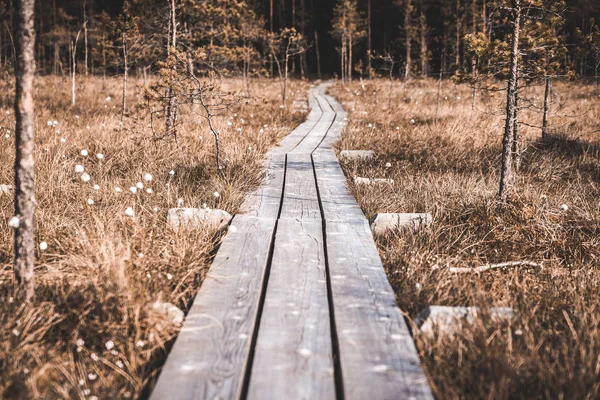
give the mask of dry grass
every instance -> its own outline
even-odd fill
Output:
[[[594,399],[600,398],[600,158],[600,110],[599,91],[593,87],[570,84],[556,85],[554,111],[564,102],[564,107],[549,118],[555,138],[542,142],[539,129],[521,126],[525,146],[520,174],[510,205],[502,212],[496,208],[495,197],[498,188],[502,126],[502,94],[477,96],[476,110],[471,110],[471,91],[448,82],[443,84],[440,107],[436,116],[437,82],[416,81],[406,85],[396,83],[390,109],[388,105],[388,82],[378,81],[363,88],[357,82],[349,88],[338,86],[331,89],[350,112],[349,123],[339,149],[374,149],[378,156],[371,161],[345,163],[344,168],[348,176],[385,177],[395,179],[394,185],[351,187],[367,217],[379,212],[432,212],[435,222],[432,228],[418,233],[396,232],[377,241],[384,264],[401,308],[411,317],[429,305],[514,307],[518,315],[510,324],[498,325],[484,319],[454,337],[439,335],[430,340],[415,334],[416,343],[435,395],[440,399]],[[473,267],[489,263],[527,259],[543,263],[543,270],[512,269],[473,274],[452,275],[446,267]],[[535,125],[541,125],[541,116],[527,111],[522,120]],[[543,88],[530,88],[529,93],[540,96]],[[568,205],[568,211],[561,211],[562,204]]]
[[[36,92],[36,136],[37,209],[36,224],[39,241],[47,241],[47,251],[38,251],[36,263],[37,296],[31,305],[22,305],[13,300],[15,290],[12,273],[12,232],[6,225],[13,213],[12,196],[0,196],[0,374],[0,398],[80,398],[139,398],[147,393],[171,343],[179,328],[147,308],[148,303],[161,299],[187,310],[204,277],[221,235],[213,230],[201,229],[179,234],[166,227],[166,211],[183,199],[183,206],[221,208],[235,214],[245,194],[259,183],[262,154],[300,122],[301,116],[292,114],[290,104],[280,109],[278,84],[274,81],[261,80],[254,83],[254,91],[262,97],[250,100],[232,119],[221,119],[216,123],[222,132],[224,168],[221,175],[215,170],[213,142],[204,120],[190,121],[180,133],[177,145],[171,141],[154,142],[144,110],[135,108],[120,127],[120,80],[109,80],[104,88],[100,79],[82,79],[78,91],[78,105],[70,107],[70,81],[58,78],[38,78]],[[13,184],[14,120],[10,104],[0,104],[0,184]],[[135,195],[128,191],[149,172],[155,178]],[[74,171],[76,164],[84,165],[92,180],[85,184]],[[130,94],[130,104],[140,101],[141,89]],[[306,85],[294,81],[291,90],[305,92]],[[124,215],[126,207],[134,207],[135,219]],[[225,82],[230,87],[242,87],[242,82]],[[58,121],[57,127],[48,126],[47,121]],[[82,148],[89,151],[87,158],[80,155]],[[101,161],[96,156],[97,152],[105,156]],[[150,186],[152,194],[144,192]]]

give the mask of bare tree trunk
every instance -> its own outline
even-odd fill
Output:
[[[410,77],[411,63],[412,65],[411,56],[411,38],[412,34],[411,19],[412,7],[411,0],[407,0],[405,10],[405,31],[406,36],[405,40],[406,54],[405,81],[407,81]]]
[[[16,139],[15,178],[15,213],[19,220],[19,226],[15,229],[14,244],[14,268],[16,279],[24,293],[25,299],[30,300],[34,294],[35,235],[34,228],[35,192],[34,151],[34,113],[33,84],[35,73],[35,55],[34,0],[14,0],[14,26],[17,62],[15,66],[16,87],[15,96]]]
[[[426,77],[428,73],[428,58],[427,35],[427,24],[426,17],[424,13],[423,7],[421,5],[420,16],[420,45],[421,49],[420,50],[421,72],[423,77]]]
[[[315,41],[315,45],[317,61],[317,70],[318,78],[321,79],[321,68],[320,55],[318,39],[318,33],[315,29],[314,33]]]
[[[127,108],[127,92],[128,70],[127,44],[126,34],[123,30],[122,37],[122,51],[124,67],[123,82],[122,103],[121,122],[123,122]]]
[[[544,101],[543,106],[543,111],[542,134],[542,138],[548,138],[548,124],[549,102],[549,96],[551,84],[551,81],[549,77],[545,77],[544,81],[545,81]]]
[[[367,70],[368,78],[371,79],[372,77],[372,70],[371,72],[372,66],[371,62],[372,50],[372,42],[371,19],[371,0],[368,0],[367,11]]]
[[[344,36],[342,39],[341,59],[341,78],[343,83],[346,83],[346,78],[345,74],[346,68],[345,64],[346,52],[346,40]]]
[[[461,28],[462,18],[460,15],[460,0],[456,0],[456,26],[455,49],[455,59],[456,69],[460,68],[460,44]]]
[[[513,165],[512,183],[516,182],[517,176],[520,168],[521,160],[521,153],[519,143],[519,122],[518,124],[519,96],[517,91],[515,94],[514,120],[513,131],[512,147]],[[519,78],[517,76],[517,83]]]
[[[173,88],[170,86],[168,90],[168,95],[169,101],[167,109],[166,122],[166,135],[174,135],[175,126],[176,110],[175,100],[174,95]],[[175,0],[170,0],[170,31],[171,35],[168,41],[168,52],[169,54],[176,49],[177,26],[176,25],[176,9]]]
[[[86,1],[84,0],[83,5],[83,13],[84,23],[83,27],[84,31],[84,68],[85,75],[87,78],[88,74],[88,36],[87,23],[88,21],[87,16],[86,5]]]
[[[521,6],[521,0],[513,0],[514,5],[513,10],[514,16],[512,45],[510,65],[510,74],[507,85],[506,119],[503,139],[502,158],[501,175],[499,187],[498,198],[499,202],[503,204],[507,202],[510,184],[512,181],[512,149],[513,133],[515,125],[516,115],[515,111],[516,107],[518,85],[519,51],[519,42],[521,18],[522,9]]]
[[[353,38],[349,35],[348,42],[348,65],[347,63],[348,71],[348,75],[347,73],[348,78],[348,82],[351,83],[352,81],[352,69],[353,63],[352,59],[353,55],[352,51],[353,49]]]

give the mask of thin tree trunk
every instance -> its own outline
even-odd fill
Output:
[[[123,122],[127,108],[127,92],[128,70],[128,62],[126,40],[126,34],[123,30],[122,37],[122,51],[124,67],[123,83],[122,104],[121,122]]]
[[[498,200],[503,204],[507,202],[510,184],[512,181],[512,148],[513,134],[516,118],[516,97],[518,86],[519,48],[519,42],[521,18],[521,0],[514,0],[514,10],[513,33],[510,66],[510,75],[507,84],[506,118],[503,138],[502,159],[501,173],[498,196]]]
[[[542,134],[542,138],[548,138],[548,124],[549,102],[549,96],[551,85],[551,81],[549,77],[545,77],[544,82],[545,80],[544,102],[543,107],[543,111]]]
[[[517,91],[515,94],[514,120],[513,131],[512,148],[513,162],[513,166],[512,183],[516,182],[517,176],[520,168],[521,160],[521,153],[519,143],[519,131],[518,114],[518,110],[519,96]],[[518,83],[518,76],[517,81]]]
[[[460,15],[460,0],[456,0],[456,26],[455,49],[455,59],[456,69],[460,68],[460,44],[461,28],[462,18]]]
[[[174,135],[175,125],[176,111],[176,107],[174,93],[173,88],[170,86],[168,90],[168,103],[166,119],[166,135]],[[170,0],[170,31],[171,35],[168,41],[168,54],[169,54],[176,49],[177,28],[176,25],[176,9],[175,0]]]
[[[345,38],[346,37],[342,38],[341,61],[341,78],[343,83],[346,83],[346,78],[345,73],[346,69],[345,65],[346,51],[346,42]]]
[[[15,194],[15,213],[19,220],[19,226],[15,229],[14,244],[14,270],[17,281],[22,289],[26,300],[30,300],[34,294],[35,235],[34,228],[35,194],[34,145],[34,113],[33,84],[35,73],[35,53],[34,0],[14,0],[14,28],[16,43],[16,55],[17,61],[15,67],[16,86],[14,103],[16,123]]]
[[[367,70],[368,78],[371,79],[372,77],[372,70],[371,72],[372,66],[371,62],[372,48],[372,42],[371,19],[371,0],[368,0],[367,11]]]
[[[423,7],[421,5],[420,16],[420,46],[421,48],[420,52],[421,64],[421,72],[423,77],[426,77],[428,73],[428,59],[427,36],[427,24],[426,17],[424,13]]]
[[[314,33],[315,41],[315,46],[317,62],[317,75],[320,80],[321,78],[321,68],[320,55],[318,37],[318,33],[315,29]]]
[[[411,35],[412,37],[411,19],[412,7],[411,0],[407,0],[405,12],[405,32],[406,36],[405,40],[406,54],[405,81],[406,81],[410,78],[411,62],[412,64],[411,57]]]
[[[88,21],[87,16],[86,5],[86,1],[84,1],[83,4],[83,10],[84,26],[83,24],[84,32],[84,71],[86,78],[88,75],[88,36],[87,23]]]
[[[353,41],[351,36],[349,36],[348,41],[348,82],[351,83],[352,81],[352,72],[353,60],[352,62],[353,54]]]

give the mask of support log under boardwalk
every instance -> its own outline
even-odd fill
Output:
[[[415,347],[384,271],[366,219],[348,189],[345,177],[331,146],[340,138],[345,113],[339,104],[325,94],[326,84],[312,89],[309,98],[311,111],[306,121],[266,155],[267,172],[264,185],[248,197],[243,207],[244,215],[235,216],[231,225],[237,228],[227,234],[169,357],[151,399],[398,399],[402,398],[433,399],[432,394],[420,365]]]

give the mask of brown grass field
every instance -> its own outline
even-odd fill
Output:
[[[36,81],[36,145],[37,203],[36,225],[39,242],[48,242],[47,251],[38,250],[36,264],[36,296],[32,305],[21,305],[14,301],[14,280],[12,270],[12,230],[6,225],[13,213],[12,196],[0,196],[0,398],[87,399],[101,398],[114,399],[143,397],[151,387],[157,370],[165,360],[165,349],[180,329],[146,306],[157,300],[168,301],[187,311],[209,265],[220,236],[215,230],[200,229],[178,234],[166,226],[166,211],[182,200],[183,206],[221,208],[235,214],[245,194],[259,184],[262,154],[295,127],[303,117],[290,111],[295,90],[306,94],[307,86],[300,82],[292,82],[288,104],[281,109],[278,81],[264,80],[253,81],[253,92],[261,95],[250,98],[236,114],[216,121],[223,144],[224,173],[217,173],[214,161],[214,142],[204,120],[189,118],[180,131],[177,145],[173,140],[153,141],[146,112],[134,105],[142,100],[140,86],[131,90],[129,104],[135,106],[120,126],[120,79],[109,80],[104,88],[100,78],[80,79],[77,106],[70,106],[70,80],[43,76]],[[0,113],[0,184],[13,184],[14,120],[11,105],[5,100]],[[74,169],[82,164],[92,180],[84,184]],[[243,88],[242,82],[227,81],[223,84],[230,89]],[[128,190],[141,181],[145,187],[134,194]],[[133,218],[124,213],[129,206],[136,212]],[[143,181],[145,173],[154,176],[151,182]],[[80,155],[83,148],[89,152],[87,156]]]
[[[400,307],[410,320],[428,305],[513,307],[517,315],[510,324],[496,324],[484,318],[453,336],[438,334],[432,340],[415,334],[417,347],[437,399],[600,399],[600,138],[600,91],[594,87],[568,83],[555,84],[550,122],[553,138],[542,142],[540,129],[527,125],[541,125],[541,115],[525,110],[521,116],[522,162],[511,202],[502,212],[496,207],[503,126],[503,96],[478,93],[475,111],[471,107],[471,89],[444,82],[438,110],[436,81],[414,81],[407,84],[395,83],[390,107],[388,103],[389,81],[361,84],[357,82],[346,88],[338,84],[330,90],[350,112],[348,126],[338,149],[375,149],[375,160],[343,163],[347,176],[394,178],[394,185],[350,186],[368,218],[379,212],[432,212],[435,225],[419,232],[395,232],[376,241]],[[466,274],[452,274],[447,267],[474,267],[491,263],[526,260],[543,263],[543,269],[518,268]],[[543,87],[532,87],[526,91],[540,106]]]

